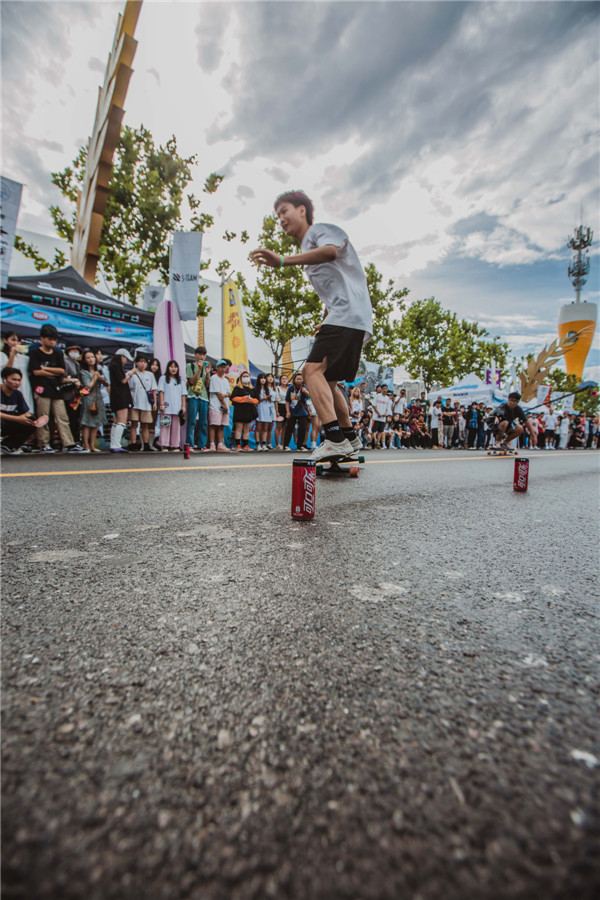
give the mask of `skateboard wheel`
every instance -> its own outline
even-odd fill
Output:
[[[358,457],[358,462],[362,464],[364,464],[365,460],[365,457],[361,455],[361,456]]]
[[[322,475],[324,471],[324,467],[322,465],[318,465],[317,467],[316,465],[316,474],[317,476],[321,476]]]
[[[487,455],[491,455],[491,451],[487,451]]]
[[[350,477],[354,477],[358,478],[359,477],[359,473],[360,471],[359,466],[350,466],[349,471],[349,473]]]
[[[514,455],[516,456],[518,455],[518,451],[514,451]]]

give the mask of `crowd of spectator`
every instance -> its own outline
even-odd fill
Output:
[[[249,370],[240,371],[233,387],[227,375],[229,360],[219,359],[214,366],[208,361],[206,347],[196,348],[194,361],[182,373],[176,360],[169,361],[163,373],[159,360],[139,351],[133,358],[127,348],[119,348],[108,363],[101,349],[66,343],[64,353],[57,348],[58,335],[53,325],[43,325],[39,341],[25,347],[16,331],[5,334],[0,359],[2,383],[0,407],[3,454],[71,452],[84,454],[101,452],[102,443],[109,443],[111,452],[177,452],[187,445],[191,452],[291,451],[291,444],[302,453],[315,449],[321,438],[321,424],[300,372],[277,379],[270,373],[259,373],[253,382]],[[349,387],[341,386],[347,396],[351,422],[365,450],[434,449],[486,450],[494,445],[494,431],[488,421],[493,408],[474,402],[467,406],[439,395],[431,404],[425,393],[409,401],[403,388],[395,393],[385,384],[377,385],[373,392],[367,394],[365,382]],[[598,448],[600,417],[555,412],[549,405],[537,410],[526,413],[527,423],[519,442],[523,449],[537,450]]]

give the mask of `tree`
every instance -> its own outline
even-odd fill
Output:
[[[405,288],[395,291],[393,279],[389,279],[386,289],[382,287],[383,277],[372,262],[365,267],[368,289],[373,311],[373,335],[370,341],[363,347],[363,355],[366,361],[391,366],[399,364],[400,321],[393,318],[394,314],[400,313],[405,307],[404,299],[410,292]]]
[[[442,308],[441,304],[433,298],[415,301],[404,313],[399,330],[399,361],[405,365],[412,378],[423,377],[427,391],[435,384],[448,386],[455,380],[473,372],[482,377],[488,362],[493,357],[502,368],[506,363],[510,347],[498,337],[490,340],[486,330],[474,323],[458,319],[456,314]]]
[[[175,136],[171,137],[164,146],[156,146],[151,133],[142,126],[136,129],[126,126],[122,129],[115,155],[99,248],[99,259],[105,274],[114,285],[115,296],[136,305],[151,272],[158,270],[163,283],[169,283],[169,240],[173,232],[182,227],[182,208],[185,190],[192,178],[192,167],[198,163],[195,155],[185,158],[179,155]],[[76,224],[76,207],[78,194],[84,179],[87,149],[82,147],[71,166],[52,174],[52,181],[72,205],[70,212],[65,212],[58,206],[49,207],[58,235],[72,243]],[[185,194],[192,230],[204,231],[213,224],[213,216],[198,212],[201,201],[192,194]],[[33,246],[17,238],[15,245],[33,260],[37,270],[50,267]],[[205,181],[204,192],[214,193],[222,180],[222,176],[213,173]],[[199,291],[198,315],[204,315],[209,311]],[[208,268],[208,261],[201,264],[201,269]]]
[[[568,399],[568,404],[573,406],[579,412],[593,416],[597,414],[599,408],[598,387],[590,387]],[[569,393],[575,390],[581,381],[575,374],[568,374],[562,369],[556,368],[549,372],[547,379],[552,386],[553,391]]]
[[[254,335],[265,340],[274,356],[275,367],[279,366],[285,344],[296,337],[310,335],[321,320],[322,304],[307,280],[301,266],[289,266],[281,269],[262,267],[257,278],[257,287],[253,290],[249,289],[243,276],[239,273],[236,280],[241,293],[248,325]],[[277,219],[271,215],[264,217],[262,231],[259,237],[259,245],[282,255],[288,255],[298,252],[294,239],[277,230]]]

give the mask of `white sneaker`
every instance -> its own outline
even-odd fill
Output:
[[[310,459],[321,460],[325,460],[338,457],[347,457],[352,455],[356,452],[351,442],[347,438],[339,443],[334,443],[326,438],[322,444],[311,454]]]
[[[291,448],[288,446],[284,448],[284,452],[291,452]]]
[[[222,443],[219,443],[217,447],[217,451],[220,452],[230,452],[229,448],[227,447]]]

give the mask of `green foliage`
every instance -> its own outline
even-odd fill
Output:
[[[435,384],[447,386],[457,379],[473,372],[482,377],[489,361],[493,357],[500,367],[505,367],[510,347],[497,337],[490,341],[487,331],[474,323],[458,319],[456,314],[442,308],[441,304],[433,298],[414,302],[405,312],[399,327],[399,345],[398,360],[404,364],[412,378],[422,377],[428,390]]]
[[[404,299],[409,293],[408,289],[395,290],[393,280],[389,279],[387,287],[383,288],[382,283],[383,277],[372,262],[365,267],[369,295],[371,300],[373,315],[373,335],[370,341],[363,347],[363,358],[368,361],[388,366],[398,365],[400,361],[399,351],[400,331],[400,322],[392,316],[404,310],[406,305]]]
[[[306,278],[301,266],[288,266],[282,269],[265,267],[260,268],[255,290],[249,290],[241,273],[236,278],[243,302],[248,325],[253,334],[265,340],[273,353],[275,365],[279,365],[285,343],[296,337],[310,335],[322,318],[322,304]],[[295,241],[279,230],[274,216],[265,216],[259,240],[259,245],[282,255],[290,255],[297,252]]]
[[[590,388],[576,394],[568,401],[577,411],[590,416],[596,415],[599,409],[598,388]],[[561,391],[567,393],[574,391],[581,380],[574,374],[569,375],[562,369],[555,368],[550,372],[547,380],[551,383],[553,391]]]
[[[107,277],[115,286],[115,295],[135,305],[151,272],[158,270],[162,281],[168,284],[169,270],[169,241],[172,233],[182,227],[182,207],[185,189],[192,178],[192,167],[198,163],[195,155],[185,158],[179,155],[175,136],[171,137],[164,146],[156,146],[151,133],[142,126],[136,129],[126,126],[122,129],[114,159],[99,249],[99,260]],[[87,150],[82,148],[71,166],[60,172],[52,174],[52,182],[58,187],[65,198],[75,205],[84,177]],[[54,224],[60,236],[72,242],[76,223],[76,209],[66,213],[54,205],[50,210]],[[200,201],[191,193],[185,197],[191,217],[191,230],[204,231],[213,225],[213,216],[199,212]],[[214,194],[224,177],[214,173],[206,179],[203,191]],[[198,315],[205,315],[209,309],[199,289]]]
[[[44,258],[40,254],[35,245],[26,243],[19,235],[15,235],[14,247],[26,257],[32,260],[36,271],[40,272],[49,269],[59,269],[67,266],[67,259],[64,253],[56,249],[53,261],[51,264]]]

